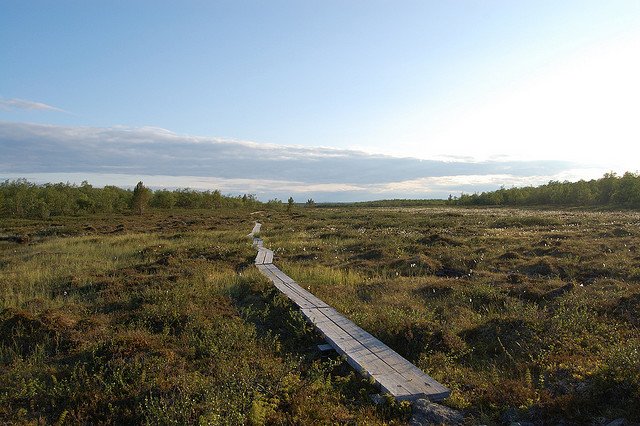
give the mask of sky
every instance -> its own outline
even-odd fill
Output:
[[[0,1],[0,178],[26,177],[35,181],[65,181],[132,186],[140,179],[155,187],[217,188],[226,193],[255,193],[261,198],[313,198],[320,202],[390,198],[428,198],[559,180],[592,179],[610,171],[639,171],[640,121],[640,1],[330,1],[38,1]]]

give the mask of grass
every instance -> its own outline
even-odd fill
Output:
[[[395,406],[377,408],[371,405],[367,395],[374,390],[367,381],[355,376],[340,359],[321,358],[314,349],[317,337],[287,301],[251,266],[255,253],[245,232],[250,216],[238,219],[220,212],[195,214],[191,212],[178,219],[159,214],[143,217],[63,218],[54,223],[65,232],[49,232],[52,222],[12,222],[2,231],[7,235],[28,235],[29,244],[7,239],[2,243],[2,310],[0,316],[0,421],[16,424],[140,424],[231,424],[364,422],[374,424],[403,421],[406,417],[406,408]]]
[[[640,213],[619,212],[444,208],[349,208],[299,208],[292,211],[151,211],[143,217],[124,215],[4,221],[0,230],[0,421],[20,424],[59,423],[237,424],[403,424],[409,419],[406,405],[373,406],[367,396],[375,391],[367,380],[358,377],[340,358],[320,356],[315,349],[319,339],[292,304],[251,267],[255,253],[247,236],[255,220],[262,222],[261,238],[275,251],[276,263],[294,279],[453,390],[446,404],[464,410],[469,423],[499,424],[508,415],[537,423],[583,424],[622,417],[639,421],[640,379],[640,231]]]
[[[293,215],[278,217],[262,227],[265,245],[275,250],[276,260],[288,274],[413,362],[455,391],[447,404],[466,410],[469,421],[496,422],[506,413],[516,411],[519,418],[545,424],[562,421],[582,424],[598,418],[639,418],[640,380],[640,335],[637,315],[640,299],[640,278],[637,274],[640,214],[631,212],[548,211],[504,209],[389,208],[361,209],[306,209]]]

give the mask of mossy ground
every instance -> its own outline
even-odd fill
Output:
[[[0,374],[0,420],[21,424],[53,423],[252,424],[405,423],[409,414],[405,405],[373,406],[367,396],[375,390],[338,358],[322,358],[314,348],[318,339],[293,306],[251,267],[255,253],[246,235],[256,219],[263,223],[261,236],[276,255],[276,262],[289,275],[455,391],[446,404],[464,409],[470,422],[495,423],[506,410],[538,423],[582,423],[621,417],[638,421],[640,393],[640,227],[639,213],[445,208],[297,208],[290,212],[276,210],[151,211],[143,216],[123,215],[4,221],[0,227]]]
[[[266,219],[261,232],[266,246],[273,249],[281,269],[454,391],[447,404],[466,410],[471,422],[493,423],[506,412],[516,413],[519,418],[545,424],[563,421],[578,424],[622,417],[640,420],[640,252],[640,215],[636,212],[613,212],[499,209],[433,208],[307,209]]]
[[[406,406],[374,407],[367,398],[372,385],[353,374],[339,358],[321,358],[314,346],[319,340],[294,308],[252,267],[254,251],[246,235],[252,224],[249,211],[190,212],[182,214],[156,212],[143,216],[113,216],[58,219],[44,222],[23,220],[4,223],[1,260],[0,369],[0,421],[16,424],[157,424],[370,423],[401,422],[408,413]]]

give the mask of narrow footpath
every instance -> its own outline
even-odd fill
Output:
[[[273,264],[273,251],[264,247],[261,239],[255,236],[260,232],[261,224],[257,222],[249,235],[258,251],[255,261],[256,267],[264,275],[284,294],[299,307],[306,319],[313,324],[332,348],[345,357],[350,365],[362,375],[373,378],[383,393],[389,393],[398,400],[414,401],[423,398],[433,401],[440,401],[450,395],[450,390],[445,387],[380,341],[303,288]]]

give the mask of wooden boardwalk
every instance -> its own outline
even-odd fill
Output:
[[[273,251],[265,248],[261,239],[253,236],[260,232],[261,223],[256,224],[249,236],[254,237],[254,245],[259,249],[254,263],[260,272],[270,279],[275,286],[301,309],[302,315],[316,327],[330,345],[339,353],[345,356],[349,364],[360,373],[374,379],[384,393],[389,393],[397,399],[412,401],[421,398],[426,398],[432,401],[439,401],[449,396],[450,391],[383,343],[306,290],[285,274],[273,264]]]

